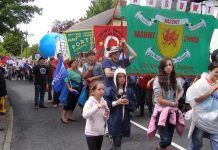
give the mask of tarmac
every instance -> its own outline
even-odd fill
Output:
[[[0,149],[3,150],[10,150],[11,146],[12,137],[13,125],[13,109],[10,104],[9,100],[7,100],[6,103],[6,110],[7,110],[5,114],[3,116],[1,113],[0,118],[0,128],[2,128],[5,130],[1,131],[0,132]]]

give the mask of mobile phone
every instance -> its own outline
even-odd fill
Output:
[[[75,95],[79,95],[79,92],[77,90],[73,90],[72,94],[73,92],[73,95],[77,96]]]
[[[127,99],[127,95],[124,95],[120,98],[124,99]]]

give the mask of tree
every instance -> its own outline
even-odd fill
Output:
[[[29,23],[34,16],[35,13],[41,15],[41,13],[42,9],[34,5],[27,4],[30,2],[34,2],[36,0],[1,0],[0,3],[0,33],[1,37],[4,33],[8,32],[13,31],[16,29],[17,25],[22,23],[26,24]]]
[[[55,20],[53,23],[51,31],[54,32],[58,32],[56,33],[62,32],[67,30],[73,25],[76,23],[77,23],[79,22],[74,19],[69,21],[65,20],[67,21],[62,21],[62,22],[59,20]]]
[[[11,54],[9,52],[4,49],[1,43],[0,44],[0,56],[5,56]]]
[[[87,19],[96,15],[100,13],[109,9],[114,8],[115,4],[116,4],[116,0],[92,0],[91,3],[91,4],[86,12],[86,16],[85,19]]]
[[[3,36],[3,40],[2,44],[3,48],[9,52],[10,53],[16,56],[21,54],[21,50],[29,46],[25,39],[24,34],[23,32],[16,30],[16,31],[8,33],[5,33]]]
[[[25,48],[21,56],[22,57],[29,58],[27,57],[35,55],[38,51],[38,44],[35,44],[30,47]]]

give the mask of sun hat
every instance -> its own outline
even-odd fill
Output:
[[[109,54],[120,51],[120,50],[119,46],[112,46],[109,50],[108,52]]]

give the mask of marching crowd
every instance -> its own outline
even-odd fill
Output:
[[[212,54],[212,62],[209,64],[207,73],[203,73],[198,80],[180,77],[177,76],[173,62],[171,58],[165,58],[161,60],[158,69],[158,73],[155,77],[150,75],[132,76],[128,75],[125,69],[138,56],[124,39],[123,42],[130,56],[124,57],[121,50],[118,46],[112,46],[109,51],[109,56],[100,62],[96,61],[95,51],[91,50],[87,53],[87,58],[67,60],[63,63],[67,69],[67,75],[63,81],[64,85],[61,90],[52,92],[52,82],[55,70],[59,61],[63,56],[59,53],[56,61],[53,57],[48,63],[43,57],[39,58],[38,63],[34,65],[28,65],[22,69],[15,68],[11,76],[17,77],[24,70],[24,77],[34,82],[35,88],[35,99],[34,103],[35,109],[46,108],[44,104],[44,98],[45,92],[48,92],[48,100],[53,102],[53,107],[57,107],[60,102],[64,106],[60,116],[61,123],[66,124],[74,120],[73,113],[77,103],[80,108],[83,118],[86,119],[85,134],[89,150],[100,150],[105,132],[105,127],[113,141],[110,150],[117,150],[121,149],[122,137],[130,137],[130,120],[131,112],[135,111],[137,107],[140,109],[138,116],[140,117],[144,116],[144,106],[148,104],[149,115],[151,116],[147,134],[148,139],[153,137],[157,130],[160,135],[160,140],[156,147],[157,150],[169,150],[175,129],[182,136],[185,126],[184,113],[189,110],[192,114],[192,120],[188,137],[190,140],[188,150],[199,150],[202,146],[202,139],[205,137],[210,139],[211,147],[212,150],[218,150],[218,86],[217,82],[218,78],[218,50]],[[8,95],[2,92],[5,87],[5,82],[2,77],[3,73],[1,66],[0,71],[1,76],[0,97]]]

